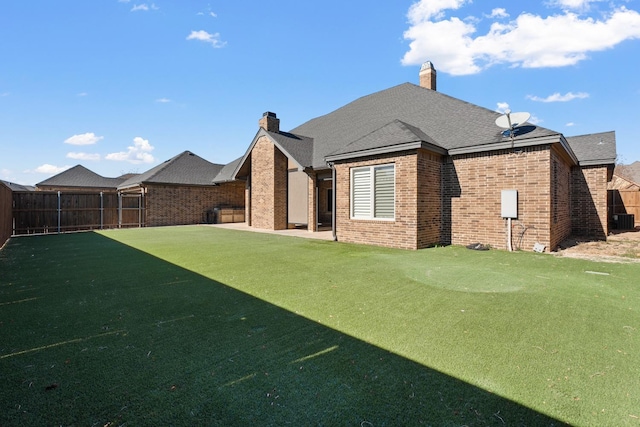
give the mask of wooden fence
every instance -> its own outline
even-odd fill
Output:
[[[609,205],[613,215],[626,214],[633,214],[636,226],[640,225],[640,191],[634,190],[609,190]]]
[[[2,247],[12,234],[12,190],[4,184],[0,182],[0,248]]]
[[[141,195],[123,195],[113,192],[94,193],[88,192],[75,192],[71,193],[35,191],[37,192],[13,192],[13,235],[47,233],[127,227],[139,227],[144,226],[144,201]]]

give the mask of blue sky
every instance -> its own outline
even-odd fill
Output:
[[[104,176],[115,177],[127,172],[142,172],[188,149],[213,163],[228,163],[244,153],[258,129],[257,122],[265,111],[274,111],[281,120],[281,129],[288,130],[367,94],[406,82],[418,83],[419,64],[429,59],[438,71],[438,91],[493,110],[528,111],[532,122],[570,136],[616,130],[619,160],[627,164],[640,159],[640,143],[636,129],[640,116],[640,0],[555,0],[531,2],[440,0],[370,2],[362,0],[311,2],[296,0],[254,1],[144,0],[5,0],[0,7],[0,179],[32,185],[78,163]]]

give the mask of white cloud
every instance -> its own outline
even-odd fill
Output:
[[[537,125],[543,122],[543,120],[532,114],[528,120],[526,121],[529,123],[533,125]]]
[[[150,6],[145,3],[141,4],[132,6],[131,12],[140,11],[159,10],[159,9],[153,2]]]
[[[40,166],[39,166],[34,170],[27,170],[24,172],[29,173],[34,173],[49,174],[51,175],[59,173],[64,171],[70,168],[72,166],[61,166],[61,167],[53,165],[48,164],[44,164]]]
[[[411,6],[408,13],[408,18],[412,24],[418,24],[422,22],[427,21],[433,18],[439,19],[442,18],[444,11],[450,9],[458,9],[466,3],[466,0],[421,0]]]
[[[192,31],[186,39],[189,40],[196,40],[211,44],[215,48],[221,48],[225,46],[227,42],[220,41],[220,33],[211,34],[203,30],[197,31]]]
[[[76,152],[70,152],[65,156],[68,158],[79,160],[95,161],[99,161],[100,160],[100,156],[101,155],[92,153]]]
[[[577,93],[569,92],[563,95],[559,93],[555,93],[545,98],[537,97],[539,96],[528,95],[526,98],[533,101],[546,103],[557,102],[566,102],[571,101],[575,99],[584,99],[589,97],[588,93],[581,92]]]
[[[166,98],[160,98],[155,100],[157,101],[155,102],[160,103],[170,103],[171,101],[170,99]]]
[[[498,102],[497,105],[496,112],[503,114],[510,108],[508,103],[504,102]]]
[[[139,137],[135,137],[133,140],[134,145],[127,147],[128,151],[119,152],[107,154],[106,158],[107,160],[124,161],[135,164],[144,163],[151,163],[155,161],[154,157],[150,152],[154,150],[154,147],[150,145],[149,141]]]
[[[82,93],[78,93],[77,96],[80,97],[84,97],[88,96],[88,93],[86,92],[80,92]]]
[[[502,8],[494,8],[489,16],[489,17],[494,18],[505,18],[510,16],[506,11],[506,9]]]
[[[564,126],[571,127],[575,126],[575,123],[573,122],[569,122]]]
[[[84,134],[74,135],[63,142],[71,145],[92,145],[105,138],[101,136],[97,136],[93,133],[86,133]]]
[[[421,0],[410,7],[408,14],[410,26],[404,33],[404,38],[411,41],[402,61],[403,65],[418,65],[428,60],[434,63],[439,71],[455,75],[475,74],[496,64],[508,64],[512,66],[528,68],[571,66],[587,58],[589,53],[609,49],[626,40],[640,38],[640,13],[623,7],[613,10],[604,17],[585,17],[566,11],[561,14],[542,16],[524,12],[508,23],[493,22],[486,34],[477,34],[476,19],[452,17],[444,19],[444,11],[448,9],[458,9],[464,4],[464,0]]]

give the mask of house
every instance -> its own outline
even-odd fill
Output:
[[[35,187],[33,186],[24,185],[18,184],[12,182],[0,180],[0,183],[4,184],[7,187],[12,191],[35,191]]]
[[[244,183],[224,178],[229,168],[224,165],[211,163],[189,151],[184,152],[139,175],[134,176],[118,185],[117,189],[123,198],[140,198],[144,207],[144,225],[149,226],[196,224],[214,221],[212,215],[215,208],[225,207],[244,208],[245,188]],[[215,184],[213,179],[220,175],[218,180]]]
[[[244,221],[245,184],[228,178],[235,164],[226,165],[214,164],[189,151],[184,152],[141,174],[130,174],[115,178],[105,178],[80,165],[73,167],[37,184],[35,193],[26,203],[26,209],[39,203],[30,200],[45,192],[60,191],[70,197],[63,205],[63,209],[79,209],[80,205],[112,210],[117,217],[111,221],[118,226],[154,226],[196,224],[213,221],[214,210],[223,207],[234,208],[241,213],[236,219]],[[87,195],[107,193],[110,197],[98,201],[83,202],[77,197],[73,198],[70,193]],[[218,183],[212,181],[219,176]],[[100,203],[99,207],[94,207],[95,203]]]
[[[110,192],[115,192],[118,185],[125,181],[125,177],[113,178],[107,178],[103,177],[81,165],[77,165],[45,180],[36,184],[36,191],[63,191]]]
[[[236,161],[229,179],[245,182],[246,222],[252,227],[275,230],[305,226],[311,233],[326,225],[332,228],[335,240],[418,250],[436,244],[467,244],[478,242],[505,249],[509,236],[514,246],[528,249],[539,243],[551,250],[572,233],[604,240],[608,233],[607,202],[607,182],[611,179],[616,153],[614,132],[568,138],[556,131],[533,125],[521,126],[513,139],[494,123],[501,114],[446,95],[436,90],[436,71],[431,63],[425,63],[420,70],[420,85],[406,83],[362,97],[330,113],[313,119],[287,132],[281,131],[277,114],[268,111],[259,121],[259,129],[242,158]],[[502,190],[515,190],[515,218],[507,219],[502,214]]]

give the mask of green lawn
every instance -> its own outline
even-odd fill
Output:
[[[454,426],[514,426],[525,425],[640,426],[640,264],[597,263],[533,253],[494,251],[480,252],[458,247],[405,251],[203,227],[190,226],[14,238],[0,253],[0,426],[76,425],[81,426],[195,425]]]

